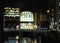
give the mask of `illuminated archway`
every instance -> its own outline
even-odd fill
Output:
[[[24,11],[20,13],[20,21],[22,21],[25,22],[23,21],[29,22],[33,22],[34,21],[33,17],[33,13],[29,11]]]
[[[29,11],[24,11],[20,13],[20,23],[21,21],[20,25],[20,29],[33,29],[33,24],[34,20],[33,13]]]

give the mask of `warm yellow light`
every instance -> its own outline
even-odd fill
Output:
[[[34,25],[34,29],[38,28],[37,27],[37,25]]]
[[[3,9],[8,9],[10,7],[6,7]]]
[[[3,9],[12,9],[10,7],[6,7]]]
[[[4,9],[15,10],[19,10],[21,8],[17,8],[5,7]]]
[[[34,43],[37,43],[37,39],[34,39]]]
[[[28,27],[26,28],[30,29],[33,29],[33,25],[30,23],[28,23]]]
[[[18,40],[16,40],[16,43],[18,43]]]

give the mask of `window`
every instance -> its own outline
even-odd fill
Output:
[[[20,15],[20,29],[33,29],[33,25],[34,21],[33,13],[29,11],[23,11],[25,12],[21,12]]]
[[[5,7],[4,10],[5,10],[4,14],[5,12],[4,19],[4,31],[16,31],[17,28],[17,31],[20,27],[19,28],[20,23],[20,19],[19,10],[20,12],[19,8],[17,8]]]
[[[6,11],[4,13],[6,14],[4,15],[4,30],[7,30],[8,31],[16,29],[15,30],[19,30],[19,29],[33,29],[34,26],[34,16],[32,12],[29,11],[23,11],[23,12],[21,12],[21,13],[19,12],[20,11],[19,8],[10,8],[10,7],[7,7],[3,9]],[[14,28],[14,29],[11,28]],[[11,29],[9,30],[9,29]],[[8,30],[7,29],[8,29]]]
[[[32,29],[33,29],[33,23],[21,23],[21,29],[29,29],[27,28]]]
[[[20,21],[22,21],[25,22],[23,21],[29,22],[33,22],[33,13],[28,11],[24,11],[26,12],[22,12],[20,15]]]
[[[3,16],[7,16],[10,17],[10,16],[14,17],[18,16],[19,18],[19,9],[15,8],[9,8],[11,9],[8,8],[6,9],[5,10],[5,15]]]

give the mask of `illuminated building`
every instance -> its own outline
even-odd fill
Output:
[[[56,34],[54,32],[50,33],[52,30],[57,28],[56,26],[55,28],[55,23],[57,25],[58,20],[59,22],[60,20],[57,19],[59,17],[56,18],[57,15],[55,15],[56,12],[54,11],[58,11],[57,12],[59,11],[54,9],[56,9],[56,5],[55,7],[56,3],[53,1],[55,0],[51,1],[53,0],[48,0],[51,2],[47,3],[49,4],[45,6],[45,2],[46,4],[45,0],[44,1],[42,0],[40,4],[40,2],[36,3],[35,4],[33,0],[32,4],[33,5],[29,4],[30,2],[27,4],[26,5],[26,1],[21,1],[21,4],[19,1],[15,1],[17,0],[10,2],[12,1],[6,0],[7,2],[8,3],[4,2],[5,6],[4,5],[4,10],[3,14],[4,12],[3,25],[3,30],[2,28],[3,32],[3,36],[2,36],[4,40],[4,43],[49,43],[50,42],[51,43],[53,38],[54,41],[52,42],[54,43],[54,42],[56,39]],[[41,5],[42,2],[42,7]],[[57,20],[57,22],[55,21]],[[59,5],[60,7],[60,4]]]

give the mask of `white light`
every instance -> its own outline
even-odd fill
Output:
[[[37,43],[37,41],[38,40],[34,39],[34,43]]]
[[[60,3],[59,1],[59,5],[60,7]]]
[[[60,20],[59,21],[60,23]]]
[[[3,9],[12,9],[10,7],[6,7]]]
[[[17,25],[16,27],[17,31],[19,29],[19,25]]]
[[[57,22],[55,22],[55,25],[57,25]]]
[[[18,40],[16,40],[16,43],[18,43]]]
[[[19,36],[16,36],[16,39],[19,39]]]
[[[19,15],[3,15],[6,16],[11,17],[9,16],[14,17],[19,17]]]
[[[48,13],[51,11],[47,10],[47,14]]]

